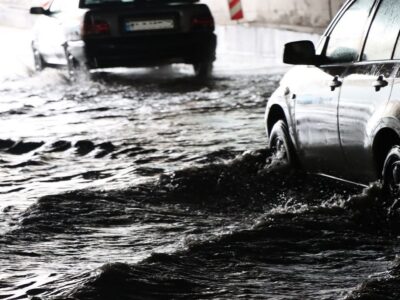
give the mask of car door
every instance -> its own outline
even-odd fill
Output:
[[[380,120],[380,116],[384,110],[390,97],[392,86],[397,69],[397,65],[391,60],[400,29],[400,0],[381,0],[378,5],[366,39],[360,61],[348,68],[343,81],[339,104],[339,131],[343,152],[348,162],[349,170],[348,174],[355,179],[361,179],[366,182],[376,180],[378,176],[373,155],[372,146],[373,133]]]
[[[386,109],[386,113],[383,115],[382,122],[385,127],[389,127],[393,129],[399,133],[400,131],[400,33],[397,41],[396,46],[393,57],[393,61],[397,66],[397,71],[394,80],[390,98],[387,105]]]
[[[343,11],[336,23],[328,32],[323,40],[322,49],[322,56],[326,58],[324,65],[317,67],[308,67],[298,74],[299,82],[293,92],[295,96],[296,143],[300,159],[307,169],[332,175],[342,174],[346,167],[342,150],[340,144],[340,139],[338,129],[338,120],[337,116],[339,97],[341,90],[342,79],[349,65],[358,58],[361,48],[363,34],[374,4],[375,0],[357,0],[347,5],[347,9]]]

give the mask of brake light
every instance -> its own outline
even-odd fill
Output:
[[[88,35],[96,35],[109,34],[110,32],[110,26],[106,21],[98,20],[89,20],[85,22],[83,28],[83,35],[87,36]]]
[[[214,21],[212,17],[196,17],[192,19],[192,28],[197,29],[214,29],[215,23],[214,25]]]

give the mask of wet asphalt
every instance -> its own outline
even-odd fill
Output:
[[[364,191],[357,187],[307,174],[299,170],[273,170],[266,167],[268,152],[263,123],[264,107],[282,75],[269,73],[248,74],[218,74],[206,81],[197,81],[188,71],[176,69],[118,70],[92,73],[90,77],[82,75],[72,84],[62,71],[50,70],[26,78],[4,81],[0,87],[0,175],[0,299],[326,299],[399,299],[398,212],[386,199],[377,182]]]

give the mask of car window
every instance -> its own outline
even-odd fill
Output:
[[[334,28],[329,37],[326,55],[330,62],[336,63],[345,62],[351,62],[356,60],[360,53],[361,43],[365,29],[366,24],[369,17],[375,0],[357,0],[348,8]]]
[[[391,59],[400,28],[400,1],[396,0],[383,0],[379,7],[375,18],[370,29],[362,58],[364,60],[387,60]]]

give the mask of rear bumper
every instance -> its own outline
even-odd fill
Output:
[[[87,39],[82,43],[74,45],[70,45],[71,52],[77,59],[85,61],[87,66],[92,69],[96,68],[119,67],[142,67],[153,66],[172,63],[185,63],[192,64],[203,61],[214,61],[217,42],[216,34],[212,33],[201,32],[199,33],[192,33],[168,35],[127,37],[115,38],[99,38]]]

